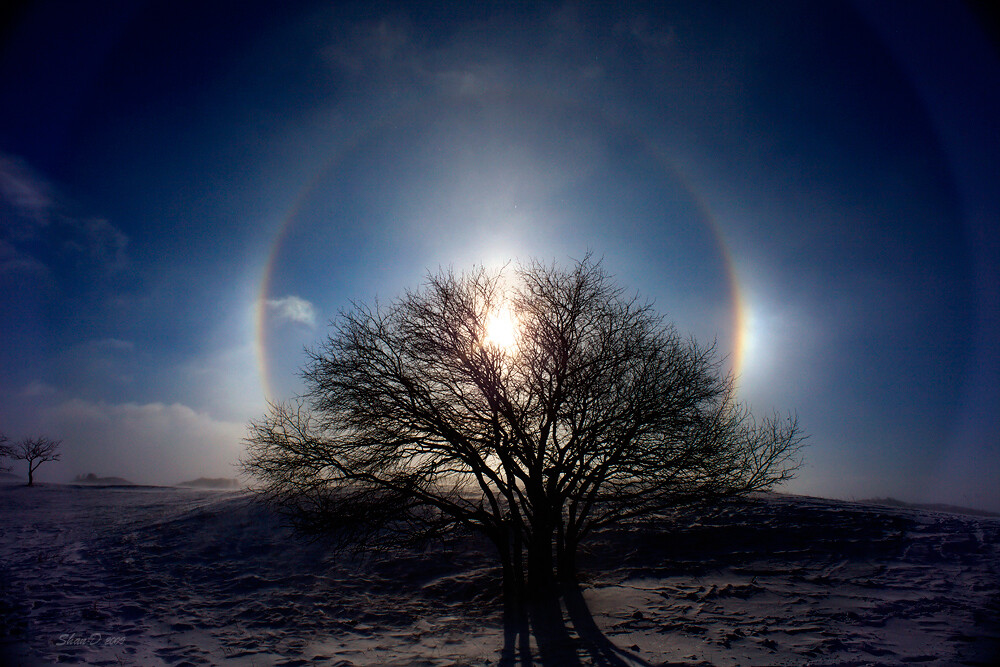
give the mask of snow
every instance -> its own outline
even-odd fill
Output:
[[[499,575],[487,543],[470,536],[390,554],[342,554],[292,536],[277,519],[243,492],[168,488],[99,488],[0,484],[0,659],[12,664],[181,665],[497,665],[504,644]],[[1000,519],[879,505],[774,495],[725,507],[713,516],[677,515],[649,527],[608,529],[596,534],[580,559],[583,597],[596,625],[627,665],[990,665],[1000,656]],[[581,662],[592,663],[591,654],[580,648]]]

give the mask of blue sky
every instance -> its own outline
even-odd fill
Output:
[[[39,472],[52,482],[89,472],[164,484],[198,476],[232,476],[247,421],[296,391],[304,349],[324,337],[329,320],[353,300],[390,299],[440,266],[467,267],[535,257],[566,262],[592,250],[623,284],[647,297],[683,331],[717,344],[739,376],[741,396],[759,412],[795,411],[810,436],[805,469],[788,490],[827,496],[952,502],[1000,510],[998,233],[1000,214],[1000,70],[993,27],[960,3],[938,2],[596,3],[299,3],[159,2],[31,2],[10,16],[0,53],[0,302],[6,315],[0,354],[0,429],[14,438],[39,432],[64,439],[64,460]]]

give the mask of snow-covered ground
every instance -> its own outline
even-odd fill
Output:
[[[387,556],[345,555],[293,538],[270,513],[239,492],[164,488],[27,487],[0,484],[0,661],[21,665],[64,663],[111,665],[485,665],[499,662],[504,642],[497,570],[487,545],[471,537]],[[635,665],[992,665],[1000,656],[1000,519],[788,496],[767,496],[749,504],[731,505],[713,517],[680,516],[640,530],[608,530],[597,535],[581,558],[584,597],[599,631],[620,650],[619,659]],[[580,661],[590,663],[592,655],[580,648]]]

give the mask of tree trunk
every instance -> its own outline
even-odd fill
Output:
[[[523,614],[525,595],[523,583],[523,576],[519,577],[510,558],[502,558],[503,596],[505,623],[517,624]]]
[[[490,534],[491,539],[496,547],[502,567],[502,586],[505,614],[509,612],[515,616],[523,610],[526,597],[527,589],[524,572],[523,548],[519,532],[510,525]]]
[[[33,486],[33,469],[29,462],[28,473],[28,487]]]
[[[571,667],[580,665],[577,647],[566,626],[562,607],[560,591],[556,581],[554,552],[556,531],[550,527],[534,526],[528,550],[528,581],[529,597],[528,604],[532,633],[536,640],[538,649],[538,662],[542,665],[557,665]]]
[[[558,580],[563,584],[573,584],[577,582],[577,543],[575,539],[563,535],[557,546],[557,566]]]
[[[560,522],[557,536],[556,549],[556,560],[557,578],[560,584],[577,584],[577,562],[576,555],[579,542],[579,538],[576,530],[568,530],[564,522]]]
[[[528,584],[530,595],[539,599],[551,597],[556,594],[555,584],[553,550],[554,532],[551,528],[543,526],[535,526],[532,532],[527,555],[528,561]]]
[[[530,663],[530,635],[526,585],[524,573],[523,547],[519,531],[508,526],[506,530],[498,535],[495,540],[502,565],[504,640],[500,664],[504,667]]]

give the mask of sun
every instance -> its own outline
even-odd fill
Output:
[[[507,308],[501,308],[491,313],[487,318],[485,343],[501,349],[506,350],[514,347],[517,341],[517,328],[515,318]]]

